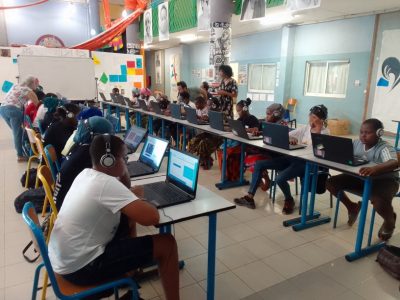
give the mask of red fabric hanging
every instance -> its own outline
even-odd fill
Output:
[[[71,49],[82,49],[89,50],[93,51],[102,47],[110,43],[113,39],[115,37],[123,33],[127,27],[134,21],[143,13],[147,6],[147,0],[137,0],[137,6],[136,10],[131,13],[130,15],[125,18],[119,20],[113,24],[110,28],[89,40],[83,43],[71,47]]]
[[[110,28],[111,26],[111,20],[110,13],[109,0],[103,0],[104,19],[106,29]]]

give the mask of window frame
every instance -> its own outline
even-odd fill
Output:
[[[275,94],[275,90],[277,79],[277,70],[278,68],[277,63],[253,63],[248,65],[249,70],[248,68],[248,93],[252,93],[271,94]],[[250,74],[251,75],[252,70],[255,66],[259,66],[261,65],[262,67],[262,75],[264,66],[274,66],[275,68],[274,77],[273,75],[274,83],[274,88],[271,90],[265,90],[251,89],[249,79],[251,78]]]
[[[347,76],[345,88],[345,93],[343,94],[329,94],[326,92],[327,90],[327,84],[328,76],[329,64],[336,63],[347,63],[348,70],[350,67],[350,61],[349,59],[345,59],[343,60],[314,60],[306,61],[305,81],[304,82],[304,93],[303,91],[304,96],[318,97],[333,98],[342,98],[340,99],[346,98],[347,92],[348,83],[349,75],[349,70]],[[325,85],[325,92],[323,93],[314,93],[308,92],[309,79],[311,64],[314,63],[325,63],[325,72],[324,79]]]

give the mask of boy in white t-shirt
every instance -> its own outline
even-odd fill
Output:
[[[166,299],[179,299],[179,276],[177,246],[174,237],[169,234],[162,234],[132,237],[135,233],[135,223],[147,226],[156,225],[159,221],[158,210],[148,202],[140,199],[143,195],[143,189],[139,187],[130,188],[130,179],[126,163],[127,148],[122,140],[117,137],[104,134],[95,137],[90,147],[90,152],[93,168],[84,170],[77,176],[65,198],[52,232],[49,244],[49,255],[54,271],[62,276],[67,280],[79,285],[92,285],[124,276],[128,272],[150,264],[156,261],[159,265],[159,269]],[[129,229],[127,218],[131,225]]]

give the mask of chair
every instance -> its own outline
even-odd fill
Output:
[[[116,133],[119,132],[120,122],[119,118],[116,117],[111,115],[107,115],[106,118],[112,125],[114,130]]]
[[[42,123],[39,119],[38,124],[38,128],[41,135],[44,136],[45,131],[44,130],[42,124]]]
[[[67,281],[61,276],[54,272],[48,255],[48,251],[38,218],[32,203],[28,201],[25,205],[22,213],[23,219],[29,228],[35,248],[41,255],[43,262],[36,268],[33,285],[32,296],[32,300],[36,300],[36,294],[38,290],[38,284],[40,273],[44,266],[46,269],[53,289],[57,299],[80,299],[113,289],[115,297],[118,299],[118,288],[127,286],[131,288],[133,292],[132,298],[133,300],[138,299],[137,285],[135,283],[131,278],[126,278],[95,286],[81,286],[75,285]]]
[[[46,157],[48,162],[49,162],[51,174],[54,180],[56,179],[57,175],[60,170],[60,166],[59,162],[57,158],[57,155],[53,146],[49,144],[50,145],[45,146],[44,151]]]
[[[25,127],[29,141],[31,149],[31,155],[28,160],[26,175],[25,186],[25,188],[28,188],[29,178],[31,165],[34,159],[35,160],[40,161],[40,154],[37,147],[35,138],[36,132],[31,128]],[[39,187],[38,186],[38,178],[36,178],[35,184],[35,188]]]
[[[290,127],[292,127],[293,129],[293,123],[295,128],[297,128],[297,121],[296,119],[292,119],[291,116],[295,114],[296,107],[298,102],[297,99],[293,98],[289,98],[286,103],[285,106],[286,111],[284,117],[285,120],[289,123]]]
[[[24,114],[24,118],[25,126],[30,128],[33,129],[33,126],[32,121],[30,117],[28,115]]]

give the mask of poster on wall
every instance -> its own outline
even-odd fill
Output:
[[[151,8],[147,10],[146,10],[144,14],[144,42],[146,45],[152,43],[153,38],[152,27],[152,10]]]
[[[161,3],[163,4],[158,5],[158,15],[159,37],[159,41],[162,41],[169,40],[169,21],[168,6],[168,2]]]
[[[383,122],[386,131],[396,132],[397,128],[397,123],[390,121],[394,119],[399,121],[400,101],[400,30],[387,30],[383,32],[382,43],[379,58],[379,62],[377,70],[377,75],[375,85],[375,95],[373,103],[372,117],[379,119]]]
[[[155,68],[156,84],[161,84],[163,83],[162,72],[163,61],[162,60],[162,52],[160,51],[156,51],[155,54]]]
[[[241,85],[247,85],[247,77],[248,69],[247,65],[241,65],[239,66],[238,75],[238,84]]]
[[[177,99],[178,93],[177,82],[181,81],[180,80],[180,56],[177,54],[170,56],[170,68],[169,72],[170,82],[170,99],[175,100]]]
[[[242,3],[241,16],[240,20],[242,21],[246,21],[265,17],[265,12],[266,4],[265,0],[244,0]]]
[[[197,26],[198,31],[209,31],[210,29],[210,0],[197,0],[197,12],[198,28]]]
[[[231,45],[231,30],[230,23],[226,22],[214,22],[211,27],[210,38],[209,63],[211,65],[217,67],[224,64],[229,64],[230,59]]]
[[[316,8],[320,6],[321,4],[321,0],[287,0],[287,9],[293,11],[298,11]]]

